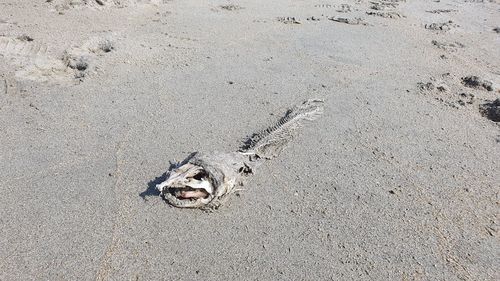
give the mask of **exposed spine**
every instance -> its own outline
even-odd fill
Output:
[[[315,119],[323,113],[323,100],[311,99],[287,111],[284,117],[283,117],[274,125],[250,137],[240,149],[240,152],[250,155],[254,155],[260,158],[271,159],[279,155],[291,139],[296,135],[296,131],[303,125],[304,121],[311,121]]]

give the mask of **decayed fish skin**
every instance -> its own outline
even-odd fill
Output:
[[[194,153],[167,172],[167,179],[155,187],[160,191],[160,195],[171,205],[181,208],[191,208],[214,209],[218,208],[227,200],[228,196],[236,191],[238,186],[244,185],[249,176],[253,174],[256,168],[266,160],[275,158],[282,152],[286,145],[297,133],[298,129],[302,126],[304,121],[312,121],[323,113],[323,100],[311,99],[287,111],[285,115],[274,125],[250,137],[238,152],[224,153]]]

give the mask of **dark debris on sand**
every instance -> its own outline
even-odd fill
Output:
[[[482,105],[481,106],[480,108],[482,115],[495,122],[500,122],[500,98],[498,98],[492,102],[486,103]]]
[[[476,89],[480,89],[482,88],[488,91],[493,91],[493,83],[490,81],[484,80],[478,77],[479,76],[470,75],[472,76],[467,76],[462,78],[462,84],[467,87]]]

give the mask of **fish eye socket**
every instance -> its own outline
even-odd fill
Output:
[[[208,174],[204,171],[202,171],[200,172],[192,177],[194,178],[192,179],[198,180],[202,180],[207,178],[208,176]]]

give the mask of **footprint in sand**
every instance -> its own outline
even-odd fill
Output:
[[[27,35],[23,35],[18,37],[6,37],[4,36],[0,37],[0,54],[7,58],[12,57],[16,57],[20,58],[23,57],[32,56],[45,55],[47,50],[47,45],[36,42],[32,42],[35,40]]]
[[[82,78],[87,74],[92,63],[100,54],[107,53],[113,50],[113,46],[110,40],[99,38],[92,38],[84,43],[81,47],[76,47],[66,50],[62,56],[58,57],[49,54],[47,50],[49,49],[47,44],[35,41],[30,37],[25,35],[18,37],[0,37],[0,56],[4,58],[9,64],[15,67],[15,77],[22,80],[29,80],[37,82],[49,82],[56,83],[69,82],[77,78]]]
[[[495,98],[494,92],[496,88],[494,84],[490,81],[482,79],[476,76],[468,76],[460,78],[448,73],[446,73],[436,77],[430,77],[430,81],[417,83],[417,88],[421,94],[432,97],[436,100],[447,106],[458,109],[461,108],[473,108],[479,106],[482,114],[492,120],[496,121],[499,113],[500,100],[490,101]]]
[[[337,10],[336,11],[341,13],[345,13],[352,12],[353,10],[352,6],[348,4],[341,4]]]
[[[397,12],[393,11],[369,11],[365,13],[368,15],[375,16],[376,16],[384,18],[388,18],[395,19],[402,18],[406,17]]]
[[[316,8],[330,8],[334,7],[330,4],[317,4],[313,6]]]
[[[462,77],[461,80],[463,85],[470,88],[484,90],[491,91],[495,90],[492,82],[487,80],[481,79],[481,78],[477,76],[472,75],[470,76]]]
[[[311,21],[314,22],[322,20],[318,17],[313,16],[306,18],[307,21]]]
[[[277,21],[282,23],[285,24],[301,24],[300,20],[294,17],[279,17],[278,16]]]
[[[354,18],[335,17],[330,17],[327,19],[336,22],[343,23],[351,25],[369,25],[361,18],[354,17]]]
[[[93,37],[86,41],[82,46],[78,47],[74,47],[69,49],[65,51],[62,60],[66,66],[72,70],[75,78],[82,78],[93,72],[93,67],[99,56],[110,52],[114,50],[114,46],[111,40],[106,38],[97,37]]]
[[[454,28],[459,26],[456,24],[452,22],[454,21],[449,20],[449,21],[441,23],[437,23],[425,24],[425,29],[436,31],[445,31],[443,32],[449,31]]]
[[[398,3],[397,2],[389,1],[382,1],[378,2],[371,2],[370,9],[374,10],[383,11],[381,10],[393,9],[397,7],[398,5]]]
[[[480,111],[482,115],[491,120],[495,122],[500,122],[500,98],[498,98],[492,102],[488,102],[480,106]]]
[[[401,1],[394,0],[392,1],[387,1],[382,0],[377,2],[373,1],[369,7],[370,10],[366,12],[367,15],[380,17],[385,18],[397,19],[400,18],[405,18],[405,16],[395,10]]]
[[[448,51],[453,52],[457,51],[457,49],[466,47],[461,43],[456,41],[454,42],[445,42],[434,40],[431,41],[431,42],[433,46],[434,46],[440,49]]]
[[[458,12],[458,10],[450,9],[437,9],[435,10],[427,10],[426,12],[428,13],[439,14],[455,12]]]
[[[48,47],[45,43],[35,42],[30,36],[22,36],[20,37],[0,37],[0,55],[10,64],[17,68],[16,71],[16,77],[23,79],[32,80],[40,82],[44,82],[49,80],[62,81],[67,79],[68,75],[65,69],[66,67],[63,62],[59,59],[51,57],[47,52]]]
[[[234,11],[243,9],[243,7],[236,5],[232,4],[229,4],[225,5],[220,5],[219,8],[223,10],[230,11]]]
[[[99,9],[111,7],[116,7],[120,8],[132,6],[145,5],[156,5],[165,4],[168,0],[46,0],[58,11],[76,8],[90,8]]]

